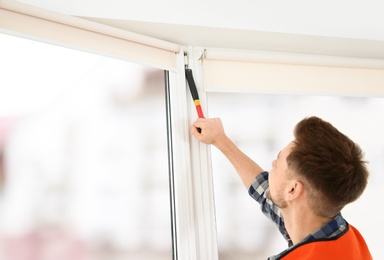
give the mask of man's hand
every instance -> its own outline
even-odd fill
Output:
[[[225,133],[224,130],[221,120],[218,118],[198,118],[193,124],[190,129],[191,133],[197,140],[206,144],[212,144],[216,146],[216,147],[220,149],[220,145],[224,145],[228,138]],[[196,129],[200,127],[200,132]]]
[[[264,171],[263,169],[246,155],[226,136],[221,120],[218,118],[207,119],[205,118],[199,118],[191,125],[190,130],[192,135],[199,141],[206,144],[211,144],[215,146],[225,155],[234,167],[239,175],[244,185],[248,189],[252,183],[256,175]],[[196,129],[201,128],[200,132]]]

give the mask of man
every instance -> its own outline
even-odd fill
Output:
[[[266,172],[239,149],[226,135],[220,119],[198,119],[191,127],[191,133],[198,140],[206,144],[211,144],[218,148],[229,160],[234,167],[250,194],[261,206],[263,213],[275,223],[288,243],[289,248],[279,254],[268,258],[272,260],[283,259],[339,260],[346,259],[367,260],[372,258],[364,239],[356,229],[345,221],[340,212],[345,205],[356,200],[363,192],[367,184],[369,174],[366,167],[361,149],[356,144],[330,124],[317,117],[310,117],[304,119],[297,124],[294,130],[294,139],[286,147],[281,150],[272,164],[271,172]]]

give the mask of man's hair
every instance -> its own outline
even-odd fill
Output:
[[[308,117],[299,122],[294,129],[295,144],[287,158],[288,167],[288,171],[301,179],[308,192],[309,205],[316,215],[330,218],[338,214],[345,205],[354,201],[363,193],[368,181],[369,173],[366,167],[366,163],[363,159],[363,153],[359,146],[329,123],[317,117]]]

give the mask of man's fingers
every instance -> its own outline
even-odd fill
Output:
[[[190,130],[193,136],[194,135],[196,138],[201,132],[201,128],[195,126],[195,124],[194,124],[190,126]],[[200,132],[199,130],[200,128]]]
[[[202,127],[204,123],[207,119],[203,118],[199,118],[193,123],[195,127],[199,128],[203,128]]]

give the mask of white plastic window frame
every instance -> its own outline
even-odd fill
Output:
[[[151,66],[167,71],[168,97],[167,104],[169,141],[171,181],[171,196],[173,243],[173,259],[218,259],[217,243],[214,210],[213,190],[210,172],[210,156],[207,146],[199,144],[190,138],[189,127],[194,117],[191,110],[193,103],[186,85],[184,52],[189,52],[190,66],[194,71],[197,86],[201,90],[201,67],[196,54],[201,52],[171,43],[87,21],[79,18],[68,16],[19,3],[12,0],[0,0],[0,33],[8,34],[52,44]]]

